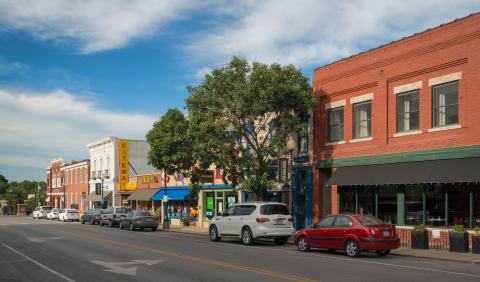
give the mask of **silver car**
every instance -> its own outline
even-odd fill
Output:
[[[245,245],[250,245],[254,243],[256,239],[262,238],[274,240],[276,244],[281,245],[285,244],[295,231],[292,222],[292,218],[285,204],[273,202],[249,202],[231,205],[221,216],[217,216],[212,219],[209,226],[209,236],[212,241],[219,241],[224,236],[231,236],[240,238]]]

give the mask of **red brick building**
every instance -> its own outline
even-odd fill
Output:
[[[80,213],[85,212],[88,208],[88,203],[85,199],[89,192],[89,172],[90,160],[83,160],[81,161],[72,161],[72,163],[64,166],[61,169],[64,176],[64,180],[65,194],[66,197],[65,202],[67,208],[74,208],[78,209]]]
[[[313,89],[316,100],[313,116],[313,157],[315,161],[314,178],[313,217],[317,219],[326,213],[353,212],[374,214],[385,220],[401,225],[423,224],[434,226],[448,226],[460,223],[470,228],[480,224],[480,116],[480,13],[472,15],[315,69],[313,79]]]
[[[53,159],[50,164],[47,168],[47,181],[46,179],[47,187],[47,204],[55,208],[59,208],[63,207],[63,197],[64,193],[63,182],[63,174],[61,169],[64,165],[64,161],[62,157],[58,157],[60,158]]]

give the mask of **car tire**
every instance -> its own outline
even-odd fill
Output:
[[[390,254],[390,250],[377,250],[376,253],[380,256],[388,256],[386,255]]]
[[[112,228],[113,226],[113,221],[111,220],[109,220],[109,227]]]
[[[242,237],[241,235],[242,243],[245,245],[253,245],[255,240],[253,237],[253,234],[250,228],[251,227],[244,227],[242,230]]]
[[[95,223],[92,218],[91,220],[90,218],[90,225],[94,225]]]
[[[308,241],[306,237],[305,236],[301,236],[297,241],[297,247],[299,251],[304,252],[308,252],[310,250],[310,246]]]
[[[288,237],[283,237],[279,238],[275,238],[274,241],[276,245],[285,245],[287,243],[288,239]]]
[[[102,220],[100,220],[99,224],[100,226],[104,226],[104,224]]]
[[[119,229],[124,229],[124,227],[121,221],[120,221],[119,225]]]
[[[153,229],[152,227],[152,232],[156,232],[158,228],[159,227],[154,227]]]
[[[130,223],[129,228],[130,231],[135,231],[135,229],[132,223]]]
[[[358,244],[355,240],[350,240],[345,243],[345,253],[350,257],[358,257],[360,254],[360,250]]]
[[[220,238],[217,227],[215,225],[211,225],[213,226],[210,226],[209,234],[210,240],[216,242],[220,241]]]
[[[84,218],[82,218],[81,223],[84,224],[85,224],[85,222]]]

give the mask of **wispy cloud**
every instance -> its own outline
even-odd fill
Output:
[[[245,56],[252,60],[257,60],[270,63],[275,62],[307,67],[316,65],[351,55],[364,50],[438,25],[480,10],[480,2],[472,0],[427,0],[423,1],[411,0],[398,1],[378,0],[331,1],[326,0],[264,0],[253,3],[249,2],[239,8],[233,21],[231,10],[219,7],[213,11],[228,15],[227,19],[219,24],[214,30],[187,45],[186,49],[193,54],[193,58],[202,58],[209,64],[217,64],[223,62],[233,55]]]
[[[29,65],[23,63],[17,62],[1,62],[0,60],[0,75],[8,74],[13,73],[21,73],[26,71],[30,69]]]
[[[51,158],[62,155],[69,159],[76,159],[88,156],[85,145],[97,139],[111,135],[128,138],[145,139],[145,134],[151,127],[156,117],[143,114],[124,112],[115,112],[103,109],[91,101],[83,100],[70,93],[60,90],[47,93],[36,93],[20,92],[0,88],[0,149],[0,166],[38,166],[45,167]]]
[[[69,40],[74,39],[80,46],[81,53],[90,53],[122,47],[129,43],[133,39],[145,38],[157,32],[169,23],[182,18],[184,12],[196,5],[192,0],[166,1],[147,0],[139,1],[117,0],[75,0],[67,1],[59,0],[37,1],[32,0],[18,1],[0,0],[0,22],[6,29],[21,30],[27,31],[37,38],[54,41],[61,44],[69,44]]]

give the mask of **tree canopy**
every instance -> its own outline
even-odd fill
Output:
[[[169,109],[158,121],[154,123],[153,127],[146,135],[147,140],[151,148],[148,155],[149,163],[156,168],[160,170],[164,170],[170,174],[177,172],[189,170],[195,161],[192,157],[192,142],[189,136],[189,125],[188,121],[181,111],[177,109]]]
[[[194,157],[205,165],[214,163],[219,167],[224,169],[224,178],[235,185],[241,184],[242,191],[255,193],[259,199],[263,199],[263,193],[265,189],[273,184],[275,179],[270,161],[276,159],[284,148],[287,137],[297,130],[300,122],[298,116],[307,113],[312,106],[314,101],[308,79],[302,74],[300,70],[291,65],[284,66],[277,64],[268,65],[257,62],[250,64],[245,58],[233,57],[229,63],[212,70],[199,85],[186,87],[189,93],[186,103],[189,112],[190,130],[194,144]]]

